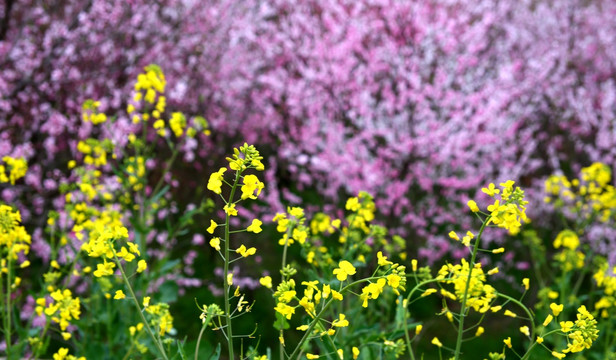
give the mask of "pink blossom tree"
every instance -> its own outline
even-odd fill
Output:
[[[275,209],[285,202],[293,202],[309,190],[319,192],[328,204],[339,202],[342,195],[364,190],[374,193],[385,222],[407,236],[408,241],[425,247],[421,254],[432,260],[451,252],[444,235],[454,226],[469,227],[460,214],[468,197],[484,200],[475,190],[493,180],[515,179],[528,189],[533,203],[530,216],[541,220],[549,211],[541,205],[541,183],[547,174],[557,172],[573,173],[595,160],[616,166],[616,3],[609,1],[536,1],[462,0],[400,1],[396,0],[224,1],[202,2],[185,0],[141,1],[49,1],[7,1],[0,8],[0,129],[0,153],[27,157],[33,169],[27,183],[36,193],[41,212],[65,174],[54,169],[73,156],[74,140],[91,135],[92,127],[79,121],[80,104],[87,98],[100,98],[107,114],[119,114],[118,123],[130,126],[124,110],[132,79],[146,63],[158,63],[168,76],[170,105],[189,114],[203,115],[211,122],[213,137],[186,149],[184,159],[199,171],[213,167],[234,143],[246,141],[264,149],[269,161],[268,201]],[[4,199],[17,195],[4,193]]]

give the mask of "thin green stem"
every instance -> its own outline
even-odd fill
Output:
[[[200,345],[201,340],[204,332],[207,327],[207,323],[205,322],[204,322],[197,339],[194,359],[197,360],[198,360],[198,357]]]
[[[152,339],[163,358],[163,359],[168,360],[168,357],[159,339],[155,336],[150,327],[148,322],[145,317],[135,293],[125,272],[118,258],[114,251],[114,260],[116,264],[120,270],[123,280],[132,298],[134,303],[138,310],[138,313],[141,319],[148,334]]]
[[[11,273],[12,263],[11,248],[8,253],[7,279],[6,298],[6,303],[7,319],[5,329],[6,349],[7,359],[11,360],[11,347],[12,343],[11,336],[12,329],[11,328],[11,323],[12,317],[11,310]]]
[[[35,360],[38,359],[39,354],[43,347],[43,339],[44,339],[49,328],[49,323],[50,322],[46,321],[44,328],[39,339],[39,341],[36,345],[36,350],[30,356],[28,359],[30,359],[34,358]]]
[[[427,280],[417,284],[411,290],[403,302],[404,314],[404,326],[405,338],[408,351],[412,360],[415,360],[414,354],[412,350],[410,337],[408,329],[408,324],[407,320],[408,316],[407,306],[409,305],[409,301],[417,290],[425,285],[432,283],[437,283],[441,281],[441,279],[430,279],[432,280]]]
[[[321,318],[325,311],[329,308],[330,304],[335,300],[333,298],[328,300],[321,309],[318,314],[316,314],[300,341],[297,345],[294,350],[288,358],[293,360],[298,358],[298,353],[300,352],[303,345],[306,341],[312,332],[314,328],[319,322]],[[358,284],[372,280],[378,279],[381,277],[371,277],[355,281],[343,287],[340,291],[342,295],[348,289]]]
[[[471,260],[469,264],[469,269],[460,311],[460,318],[458,328],[458,333],[456,342],[456,346],[454,354],[454,359],[459,360],[461,350],[462,338],[464,330],[464,322],[466,315],[467,308],[466,307],[472,274],[472,271],[474,267],[477,252],[482,234],[491,218],[489,215],[483,222],[473,246],[473,252],[472,250]]]
[[[224,270],[223,274],[224,286],[223,290],[224,292],[224,300],[226,324],[226,329],[229,359],[234,360],[234,351],[233,340],[232,323],[230,307],[230,299],[229,295],[230,291],[230,285],[228,281],[230,250],[230,216],[227,212],[225,217],[224,254]],[[241,175],[240,171],[236,171],[236,175],[229,197],[228,203],[232,203],[239,180]]]
[[[284,269],[286,266],[287,251],[289,243],[289,237],[291,232],[289,227],[288,229],[287,227],[286,238],[285,243],[283,249],[282,264],[281,269]],[[282,341],[279,341],[279,345],[280,359],[284,359],[284,347]],[[281,327],[279,333],[279,339],[283,339],[284,337],[284,330],[282,326]]]
[[[535,345],[537,345],[538,344],[536,340],[537,339],[533,340],[531,339],[532,342],[531,345],[524,355],[522,356],[520,360],[525,360],[529,359],[530,354]],[[560,331],[560,329],[555,329],[543,335],[543,337],[547,336]]]
[[[130,356],[135,348],[135,343],[137,343],[141,335],[141,333],[140,333],[133,339],[131,339],[131,344],[128,350],[122,360],[127,360],[131,357]]]
[[[528,316],[531,323],[531,329],[530,336],[531,340],[535,338],[535,333],[534,316],[533,316],[531,311],[522,303],[516,299],[504,294],[498,292],[495,294],[499,297],[500,297],[504,298],[511,302],[515,303],[517,305],[525,311]]]

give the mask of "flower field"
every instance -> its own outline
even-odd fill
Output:
[[[616,3],[605,1],[395,1],[215,1],[6,1],[0,10],[0,358],[13,359],[527,359],[616,359],[616,192],[613,175],[616,154]]]

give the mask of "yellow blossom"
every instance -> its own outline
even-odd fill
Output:
[[[115,292],[114,299],[124,299],[126,297],[122,290],[118,290]]]
[[[485,331],[485,329],[481,326],[479,326],[476,331],[475,336],[477,336],[477,337],[482,335]]]
[[[349,325],[349,321],[347,319],[346,321],[346,316],[344,314],[340,314],[339,317],[339,319],[334,320],[332,324],[332,326],[337,327],[346,327]]]
[[[357,272],[356,271],[355,267],[349,262],[345,260],[339,262],[339,268],[337,268],[333,270],[333,274],[336,275],[337,279],[340,281],[344,281],[347,279],[348,275],[353,275]]]
[[[270,289],[272,288],[272,279],[270,276],[266,276],[261,278],[260,279],[259,281],[262,286],[263,286]]]
[[[218,237],[213,237],[209,242],[210,246],[219,251],[221,250],[220,243],[220,238]]]
[[[147,265],[146,261],[142,259],[138,261],[137,272],[140,273],[147,269]]]
[[[207,232],[211,234],[213,234],[215,230],[218,225],[215,221],[211,220],[210,225],[207,229]]]
[[[563,311],[564,305],[562,304],[551,303],[550,306],[550,308],[555,316],[557,316]]]
[[[226,277],[226,280],[229,286],[233,285],[233,273],[228,273]]]
[[[276,307],[275,306],[275,310],[281,314],[286,317],[287,320],[290,320],[292,315],[295,313],[295,308],[287,305],[288,304],[282,303],[278,303]]]
[[[358,357],[360,353],[360,351],[357,347],[353,347],[352,350],[353,355],[353,359],[356,360]]]
[[[241,254],[242,257],[247,257],[255,254],[256,252],[256,248],[254,247],[252,247],[248,249],[242,244],[236,251],[236,253]]]
[[[543,325],[544,327],[548,325],[553,319],[553,316],[550,314],[549,313],[543,323]]]
[[[438,347],[442,347],[443,345],[437,337],[434,337],[431,342],[432,344],[437,346]]]
[[[507,316],[514,318],[518,316],[517,315],[511,311],[509,310],[505,310],[504,315]]]
[[[238,214],[238,212],[235,206],[235,203],[229,203],[231,204],[226,204],[223,208],[224,212],[230,216],[237,216]]]
[[[512,348],[511,337],[509,337],[503,340],[503,341],[507,347]]]
[[[474,200],[470,200],[467,202],[467,206],[469,207],[471,211],[475,213],[480,211],[477,204]]]
[[[247,229],[248,232],[259,233],[263,230],[261,228],[262,222],[258,219],[253,219],[251,225],[248,226]]]
[[[380,250],[377,254],[378,261],[378,265],[381,266],[391,265],[393,263],[390,261],[388,261],[386,256],[383,256],[382,252]]]
[[[224,172],[227,170],[224,166],[218,170],[218,171],[211,174],[209,179],[208,181],[207,188],[217,194],[221,194],[222,191],[223,177]]]
[[[242,194],[240,199],[244,200],[249,198],[252,199],[256,199],[260,195],[261,191],[264,187],[264,183],[260,182],[257,176],[250,174],[243,177],[243,184],[241,187]]]
[[[423,328],[423,325],[420,324],[419,326],[418,324],[415,330],[415,335],[419,335],[421,332]]]
[[[486,193],[487,195],[492,197],[496,194],[498,194],[500,193],[500,189],[496,189],[494,184],[492,183],[491,182],[487,188],[482,188],[482,192]]]

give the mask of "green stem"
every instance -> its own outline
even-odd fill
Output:
[[[303,345],[306,341],[312,332],[314,328],[320,320],[323,314],[334,300],[333,298],[328,300],[317,315],[316,314],[300,341],[291,354],[288,358],[292,360],[298,358],[297,356],[301,349]],[[347,285],[340,290],[340,294],[344,294],[346,290],[358,284],[372,280],[376,280],[382,277],[371,277],[359,280],[358,280]]]
[[[36,350],[30,355],[29,360],[33,358],[37,360],[40,352],[43,347],[43,340],[45,337],[49,327],[49,321],[46,321],[45,326],[43,330],[39,339],[39,341],[36,346]]]
[[[504,298],[511,302],[515,303],[517,305],[525,311],[528,316],[531,323],[531,331],[530,336],[532,342],[535,336],[535,331],[534,318],[531,311],[523,304],[519,301],[507,295],[498,292],[495,294],[499,297],[500,297]]]
[[[591,264],[587,264],[585,263],[580,274],[579,275],[575,284],[572,290],[572,292],[571,296],[573,297],[577,297],[577,294],[582,284],[583,280],[584,280],[589,269]],[[590,253],[586,255],[586,259],[592,259],[594,254],[591,250]]]
[[[200,344],[205,328],[206,330],[207,324],[208,323],[204,322],[199,334],[198,337],[196,344],[194,360],[198,360],[198,356],[199,352]],[[206,321],[208,320],[210,319],[206,319]]]
[[[425,285],[432,283],[437,283],[441,281],[441,279],[430,279],[432,280],[427,280],[417,284],[409,293],[404,301],[407,306],[403,303],[404,313],[404,326],[405,338],[408,351],[412,360],[415,360],[414,354],[412,350],[410,337],[408,329],[408,321],[407,323],[408,313],[407,308],[409,301],[417,290]]]
[[[286,266],[287,251],[289,242],[289,237],[291,234],[291,227],[288,227],[286,234],[286,238],[285,243],[283,249],[282,264],[281,269],[284,269]],[[279,341],[279,345],[280,359],[284,359],[284,347],[282,341]],[[282,326],[279,332],[279,339],[282,339],[284,336],[284,330]]]
[[[536,338],[535,340],[531,340],[532,342],[531,346],[529,348],[526,352],[521,358],[520,360],[524,360],[529,359],[530,354],[535,345],[537,345]],[[556,329],[549,332],[542,336],[544,337],[560,331],[560,329]]]
[[[480,244],[480,239],[482,234],[491,218],[489,215],[483,222],[476,239],[473,247],[471,258],[469,265],[469,269],[462,301],[460,313],[460,317],[454,357],[455,360],[459,360],[460,356],[463,332],[464,332],[464,322],[466,315],[467,310],[466,306],[471,279],[476,257],[477,251]]]
[[[226,329],[228,348],[229,359],[233,360],[234,358],[233,336],[232,327],[230,303],[230,299],[229,295],[230,291],[230,285],[228,281],[230,250],[230,215],[226,212],[225,221],[225,228],[224,243],[225,247],[224,252],[224,270],[223,274],[224,286],[223,290],[224,292],[224,300],[226,324]],[[239,180],[241,175],[238,169],[230,194],[228,204],[232,203]]]
[[[137,336],[133,339],[132,339],[130,348],[128,350],[122,360],[128,360],[133,351],[133,350],[135,347],[135,343],[138,342],[139,339],[141,334],[137,334]]]
[[[138,300],[121,264],[114,251],[114,260],[116,264],[120,270],[123,280],[132,298],[134,303],[137,308],[139,315],[149,336],[151,337],[162,356],[164,360],[168,360],[166,353],[162,345],[152,331],[147,320],[144,315]]]
[[[12,258],[11,254],[12,246],[8,253],[7,279],[6,298],[6,308],[7,314],[5,330],[6,330],[5,334],[6,348],[7,359],[11,360],[11,331],[12,333],[11,324],[11,320],[12,316],[11,311],[11,276]]]

